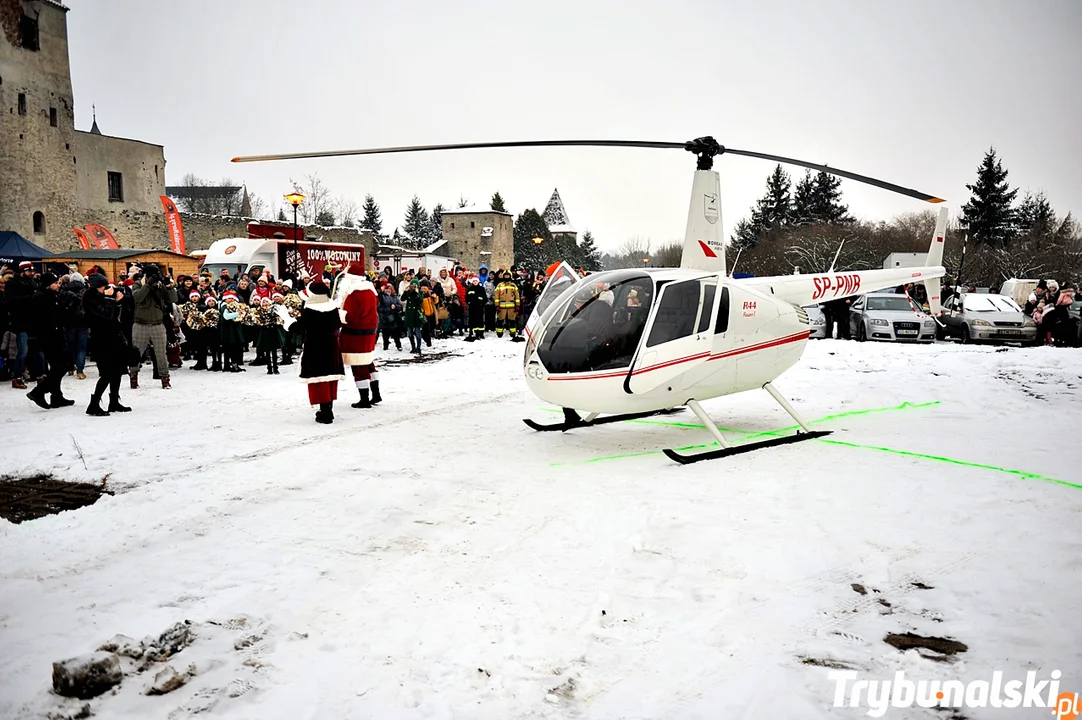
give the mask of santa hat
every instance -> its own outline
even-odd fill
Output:
[[[282,298],[284,299],[284,295],[282,293],[278,292],[274,292],[271,297],[272,301],[277,299]]]
[[[192,290],[189,295],[189,299],[194,298],[198,298],[201,296],[199,291],[197,290]]]
[[[33,268],[33,263],[30,261],[23,261],[19,263],[19,270],[22,271]]]
[[[260,300],[261,304],[263,302],[272,302],[271,298],[268,296],[263,296]]]
[[[363,266],[360,262],[354,262],[350,263],[346,273],[353,275],[366,276],[366,272]]]
[[[236,292],[228,291],[223,294],[223,301],[235,300],[234,301],[238,299]]]
[[[208,295],[206,299],[207,304],[216,303],[216,298],[212,295]]]

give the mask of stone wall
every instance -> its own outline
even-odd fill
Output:
[[[441,250],[441,254],[456,258],[466,267],[475,270],[485,263],[490,269],[509,268],[514,262],[513,237],[513,220],[510,214],[482,210],[474,212],[448,211],[442,215],[443,236],[448,242],[447,248]],[[492,227],[492,237],[482,237],[482,230],[487,227]]]
[[[70,235],[74,217],[76,187],[74,114],[70,75],[65,11],[50,3],[27,0],[0,0],[0,160],[0,230],[12,230],[45,248]],[[25,49],[19,41],[18,22],[25,9],[30,17],[37,15],[39,50]],[[34,214],[43,213],[44,232],[35,233]],[[19,95],[25,95],[25,115],[20,114]],[[52,112],[55,108],[57,127],[52,126]]]
[[[149,143],[86,132],[76,131],[75,137],[77,185],[76,206],[82,210],[90,209],[115,213],[127,210],[147,212],[161,212],[160,196],[165,194],[165,160],[163,147]],[[121,174],[122,201],[109,200],[108,175],[111,171]]]

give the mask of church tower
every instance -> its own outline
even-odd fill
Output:
[[[542,217],[554,239],[558,239],[561,236],[569,239],[577,244],[577,232],[571,224],[558,189],[555,189],[543,213]]]
[[[70,76],[66,19],[68,8],[56,0],[0,0],[0,230],[12,230],[40,246],[56,245],[58,240],[72,238],[76,201],[75,139],[73,97]]]

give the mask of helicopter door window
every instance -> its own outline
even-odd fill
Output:
[[[729,307],[730,303],[729,296],[729,290],[727,286],[723,286],[719,306],[717,319],[715,325],[715,334],[722,334],[727,332],[729,317]]]
[[[711,315],[716,288],[716,283],[712,281],[703,283],[703,294],[702,301],[700,305],[700,315],[695,333],[702,333],[707,331],[710,325]]]
[[[652,347],[692,335],[694,333],[701,300],[701,282],[697,280],[689,280],[670,284],[666,287],[661,299],[647,343],[647,347]]]

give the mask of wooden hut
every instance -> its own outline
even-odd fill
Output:
[[[110,280],[116,283],[120,275],[125,273],[132,264],[140,265],[154,263],[160,266],[171,276],[175,278],[179,275],[192,275],[197,274],[201,259],[167,251],[152,249],[107,249],[105,250],[83,250],[65,251],[47,259],[49,264],[64,264],[85,276],[92,267],[97,266],[103,269]]]

